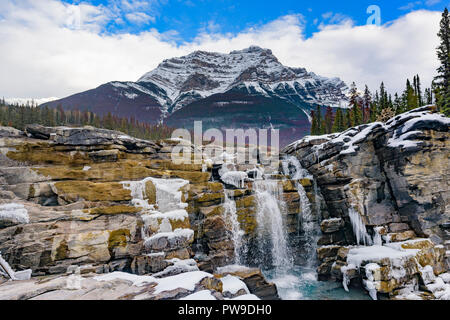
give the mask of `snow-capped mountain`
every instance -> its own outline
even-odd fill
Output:
[[[312,72],[308,73],[305,68],[291,68],[283,66],[273,54],[271,50],[253,46],[246,49],[225,54],[197,51],[183,57],[166,60],[160,64],[157,68],[141,77],[138,82],[157,84],[163,90],[165,95],[155,97],[167,102],[169,112],[177,111],[192,102],[216,94],[226,92],[234,88],[238,88],[248,92],[248,94],[260,94],[267,97],[276,96],[286,99],[295,103],[300,97],[305,103],[338,106],[344,103],[345,99],[344,92],[348,87],[338,78],[331,79],[318,76]]]
[[[308,120],[311,108],[318,104],[335,107],[347,107],[348,101],[346,94],[348,88],[344,82],[337,78],[328,78],[320,76],[303,68],[292,68],[282,65],[269,49],[252,46],[244,50],[234,51],[227,54],[196,51],[186,56],[164,60],[157,68],[145,74],[136,82],[110,82],[97,88],[45,104],[54,107],[60,105],[66,108],[83,110],[87,109],[100,114],[111,113],[119,116],[134,117],[139,120],[153,123],[162,122],[172,126],[192,127],[192,120],[210,121],[208,125],[222,128],[231,127],[275,127],[296,129],[309,126]],[[247,119],[244,123],[235,120],[238,114]]]

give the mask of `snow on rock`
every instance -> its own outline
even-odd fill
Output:
[[[450,282],[450,272],[446,272],[448,273],[444,273],[438,276],[446,283],[449,284]]]
[[[347,263],[352,264],[359,268],[364,262],[380,262],[381,260],[388,259],[395,265],[401,266],[403,262],[407,259],[414,257],[416,252],[414,250],[400,251],[394,249],[386,246],[368,246],[366,247],[358,247],[350,249],[347,256]]]
[[[192,259],[183,260],[177,259],[179,258],[175,258],[173,259],[167,260],[168,262],[173,264],[163,270],[163,271],[153,274],[154,277],[159,278],[188,272],[199,271],[199,269],[196,261]]]
[[[18,224],[25,224],[29,223],[30,219],[29,218],[28,212],[22,204],[12,203],[7,203],[9,204],[4,204],[0,205],[0,222]]]
[[[358,144],[367,139],[370,135],[374,135],[378,132],[392,132],[392,136],[387,142],[387,147],[398,148],[405,148],[416,147],[420,141],[414,138],[422,133],[421,129],[431,127],[429,126],[439,127],[448,130],[450,123],[450,118],[438,113],[433,113],[433,106],[424,106],[399,115],[391,119],[385,123],[377,122],[362,125],[348,129],[340,133],[330,134],[319,136],[307,136],[288,145],[284,150],[296,150],[300,146],[312,144],[315,151],[330,148],[335,145],[342,146],[340,153],[342,155],[346,155],[354,153],[359,149]]]
[[[226,277],[221,278],[221,280],[223,284],[223,291],[224,293],[228,292],[232,295],[233,295],[237,294],[240,290],[244,290],[248,295],[250,293],[246,285],[243,281],[236,277],[231,275],[224,276]]]
[[[194,291],[196,285],[204,279],[214,277],[210,274],[202,271],[192,271],[194,272],[189,272],[169,277],[158,279],[157,284],[155,288],[155,294],[158,294],[164,291],[170,291],[179,288],[185,289],[189,291]]]
[[[194,235],[194,231],[190,229],[185,229],[179,228],[171,232],[160,232],[153,235],[145,239],[144,244],[146,248],[155,250],[160,249],[164,249],[165,247],[159,248],[159,239],[165,238],[170,245],[176,247],[178,243],[182,243],[187,242],[193,239]],[[163,245],[167,246],[166,240]]]
[[[146,197],[146,186],[147,182],[152,182],[156,189],[156,200],[159,212],[167,212],[172,210],[183,209],[187,207],[187,204],[182,202],[182,192],[179,190],[190,182],[183,179],[161,179],[149,177],[140,181],[126,181],[122,182],[124,188],[130,190],[133,201],[138,206],[142,205],[144,209],[154,209],[154,206],[148,204]]]
[[[256,296],[257,295],[251,294],[245,294],[247,295],[243,295],[230,299],[233,300],[262,300]]]
[[[224,183],[235,186],[237,188],[243,188],[244,186],[245,179],[249,178],[246,172],[238,171],[229,171],[224,173],[221,177],[221,179]]]
[[[250,270],[251,268],[244,266],[234,264],[236,265],[229,265],[217,268],[217,273],[221,274],[232,273],[246,272]]]
[[[203,280],[204,278],[213,277],[211,274],[200,271],[189,272],[180,274],[163,278],[156,278],[152,276],[144,276],[121,272],[114,272],[94,277],[94,280],[101,281],[106,281],[123,280],[131,282],[135,286],[139,287],[147,284],[156,283],[155,289],[153,293],[156,295],[162,292],[174,290],[180,288],[190,291],[194,291],[197,284]]]
[[[213,300],[217,300],[211,293],[209,290],[202,290],[187,296],[183,298],[178,299],[181,300],[195,300],[200,301]]]
[[[130,282],[135,286],[141,286],[152,283],[156,283],[157,279],[152,276],[142,276],[129,273],[121,272],[118,271],[114,272],[94,277],[93,280],[108,282],[108,281],[123,280]]]

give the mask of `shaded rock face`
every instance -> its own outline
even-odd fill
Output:
[[[356,244],[356,237],[349,214],[351,208],[360,216],[370,238],[375,237],[378,232],[383,240],[402,241],[418,237],[428,237],[437,245],[448,244],[449,234],[445,227],[450,219],[450,188],[448,183],[450,176],[449,158],[450,154],[449,134],[450,120],[436,113],[432,107],[428,106],[398,116],[385,123],[376,123],[349,129],[343,133],[316,137],[308,137],[290,145],[284,149],[285,153],[296,156],[303,167],[312,174],[317,182],[326,204],[326,210],[322,211],[323,219],[321,226],[323,234],[318,245],[348,246]],[[331,247],[320,253],[322,264],[319,268],[319,274],[324,278],[332,277],[332,267],[336,265],[336,250]]]

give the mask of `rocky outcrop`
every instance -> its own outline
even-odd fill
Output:
[[[430,239],[432,243],[433,258],[428,261],[436,276],[449,268],[445,261],[445,245],[448,246],[449,234],[447,229],[450,218],[450,190],[448,182],[450,177],[450,169],[448,160],[450,156],[449,133],[450,119],[438,114],[431,105],[398,116],[385,123],[374,123],[349,129],[342,133],[313,137],[307,137],[286,147],[284,153],[297,157],[303,167],[313,175],[319,187],[326,204],[326,210],[322,211],[322,236],[319,240],[318,256],[321,261],[318,271],[322,279],[342,277],[341,268],[347,265],[345,251],[352,245],[367,245],[406,241],[420,237]],[[393,293],[419,273],[418,265],[414,264],[407,281],[396,282],[389,278],[378,277],[376,281],[391,281],[389,285],[376,283],[378,292]],[[376,263],[369,259],[366,263]],[[419,263],[421,268],[426,266]]]
[[[59,293],[67,299],[100,298],[108,286],[92,279],[92,273],[124,272],[145,277],[151,274],[157,279],[202,270],[211,274],[218,268],[233,262],[234,248],[229,224],[223,215],[224,184],[212,180],[212,167],[209,163],[197,164],[174,164],[171,159],[171,149],[181,141],[168,140],[155,142],[136,139],[118,132],[90,127],[78,128],[59,127],[53,128],[31,125],[23,132],[10,128],[0,128],[0,252],[14,270],[32,269],[33,278],[15,290],[11,283],[4,287],[6,298],[56,298]],[[219,284],[209,281],[197,285],[191,290],[176,288],[153,294],[149,288],[142,288],[114,280],[111,286],[124,291],[123,295],[105,294],[105,299],[134,298],[145,291],[145,299],[167,299],[184,297],[202,290],[209,290],[216,299],[223,299]],[[251,190],[247,186],[233,191],[241,224],[249,235],[253,232],[256,224]],[[79,267],[86,287],[69,293],[58,283],[66,283],[67,273]],[[260,273],[259,279],[249,283],[250,287],[229,297],[254,293],[263,297],[269,297],[262,288],[267,284]],[[57,276],[46,285],[34,277]],[[88,294],[95,286],[97,295]]]

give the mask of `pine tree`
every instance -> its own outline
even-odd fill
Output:
[[[361,124],[362,122],[362,114],[360,105],[360,101],[361,99],[357,90],[357,88],[355,83],[354,81],[351,85],[349,94],[350,94],[351,117],[351,126],[356,126]]]
[[[310,135],[314,136],[318,134],[317,131],[317,122],[316,115],[314,110],[311,110],[311,130]]]
[[[367,123],[370,122],[370,118],[372,103],[372,96],[370,91],[367,85],[365,85],[365,88],[363,98],[363,123]]]
[[[406,110],[404,111],[408,111],[414,109],[418,107],[417,96],[415,93],[413,86],[412,87],[409,79],[407,79],[406,88],[405,93],[404,91],[404,96],[406,104]]]
[[[435,78],[436,90],[435,92],[437,104],[441,112],[450,117],[450,46],[450,20],[448,11],[445,7],[440,24],[440,30],[438,34],[440,40],[440,44],[437,50],[437,55],[440,62],[440,66],[437,70],[438,74]]]
[[[323,123],[324,122],[322,117],[321,106],[319,105],[317,105],[316,112],[315,111],[316,119],[316,135],[319,135],[324,134]]]
[[[333,118],[334,118],[332,109],[329,105],[326,109],[324,121],[324,130],[326,134],[328,134],[332,133],[333,122]]]
[[[351,127],[352,127],[352,123],[351,110],[349,109],[347,109],[345,113],[344,118],[345,129],[347,129]]]
[[[385,88],[384,82],[382,82],[380,86],[380,96],[378,113],[381,113],[383,109],[387,108],[388,106],[388,96],[387,92]]]
[[[395,113],[397,115],[403,112],[404,108],[402,100],[399,96],[398,93],[395,93],[394,97],[393,106],[393,110]]]
[[[417,103],[418,107],[422,107],[424,104],[423,97],[422,93],[420,80],[419,75],[416,75],[416,88],[415,90],[417,98]]]
[[[424,103],[428,105],[431,105],[433,103],[433,99],[432,90],[431,88],[426,88],[425,90]]]
[[[344,119],[343,112],[341,108],[337,108],[332,128],[332,133],[341,132],[345,130],[346,128],[344,121]]]

